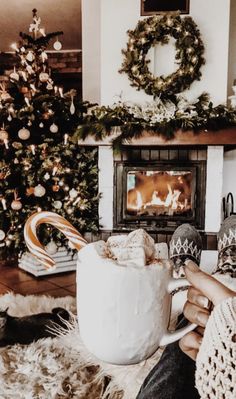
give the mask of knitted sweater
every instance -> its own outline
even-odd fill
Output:
[[[216,306],[211,314],[206,327],[202,343],[196,361],[196,386],[202,399],[236,399],[236,297],[225,300],[225,301]]]

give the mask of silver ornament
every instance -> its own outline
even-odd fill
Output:
[[[58,126],[57,125],[53,123],[50,127],[50,131],[53,133],[57,133],[58,131]]]
[[[40,184],[38,184],[34,189],[34,195],[37,197],[43,197],[45,195],[46,191],[46,189]]]
[[[0,230],[0,241],[3,241],[6,235],[4,231],[2,230]]]
[[[30,131],[27,129],[23,127],[23,128],[18,131],[18,136],[21,140],[25,140],[29,139],[30,135]]]

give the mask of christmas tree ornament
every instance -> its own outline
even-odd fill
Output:
[[[61,189],[60,188],[58,184],[56,184],[52,186],[52,190],[55,192],[57,192]]]
[[[10,75],[10,79],[17,81],[19,81],[19,75],[16,71],[15,67],[14,66],[14,70]]]
[[[69,192],[69,195],[71,199],[75,199],[76,198],[78,194],[77,190],[73,188],[73,190],[72,188]]]
[[[60,201],[54,201],[53,205],[55,209],[59,210],[60,209],[62,208],[62,202]]]
[[[42,62],[44,63],[48,58],[47,54],[44,50],[41,54]]]
[[[3,241],[6,235],[4,231],[2,230],[0,230],[0,241]]]
[[[13,200],[11,204],[11,208],[14,210],[20,210],[22,208],[22,204],[20,200],[18,199],[14,200]]]
[[[2,206],[4,211],[7,210],[6,199],[5,198],[1,196],[0,199]]]
[[[57,133],[58,131],[58,127],[54,122],[50,127],[50,131],[53,133]]]
[[[69,191],[70,189],[70,188],[67,184],[64,188],[65,191]]]
[[[37,197],[43,197],[45,195],[46,191],[46,189],[40,184],[38,184],[34,189],[34,195]]]
[[[39,80],[44,83],[45,82],[47,82],[49,78],[49,77],[48,73],[44,72],[41,72],[39,75]]]
[[[66,211],[68,215],[71,215],[73,212],[73,208],[69,207],[65,209],[67,210]]]
[[[29,90],[27,86],[22,86],[20,89],[20,90],[22,94],[26,94],[30,91]]]
[[[71,101],[70,110],[71,115],[73,115],[75,113],[75,109],[73,97],[71,97]]]
[[[29,139],[30,135],[30,131],[24,127],[18,131],[18,136],[21,140],[25,140]]]
[[[58,184],[59,184],[60,188],[61,187],[65,184],[64,183],[61,179]]]
[[[29,196],[34,195],[34,187],[28,187],[26,190],[26,195]]]
[[[9,114],[7,119],[9,122],[12,121],[12,117],[11,114]]]
[[[45,181],[46,180],[49,180],[50,178],[50,174],[47,172],[44,176]]]
[[[43,122],[42,121],[39,125],[40,128],[43,128],[44,126]]]
[[[32,122],[30,121],[28,121],[27,125],[30,126],[32,126]]]
[[[32,51],[29,51],[26,56],[27,61],[32,62],[34,61],[35,57]]]
[[[67,133],[64,135],[64,145],[67,145],[69,136]]]
[[[48,91],[49,90],[53,90],[53,85],[50,83],[48,83],[46,87]]]
[[[56,51],[60,51],[62,47],[62,46],[61,42],[57,39],[54,43],[53,46]]]
[[[45,247],[46,251],[49,255],[53,255],[57,253],[58,248],[55,242],[54,241],[50,241]]]
[[[0,130],[0,140],[4,142],[4,141],[8,139],[9,136],[7,131],[3,128]]]

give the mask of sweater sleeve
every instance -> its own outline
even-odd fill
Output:
[[[232,297],[224,301],[215,307],[209,318],[204,334],[203,340],[196,361],[196,386],[199,392],[201,399],[236,399],[236,297]]]

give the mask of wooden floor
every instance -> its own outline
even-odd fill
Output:
[[[27,295],[31,294],[38,295],[46,294],[54,297],[75,296],[76,292],[76,272],[61,273],[56,275],[40,277],[36,277],[20,269],[16,266],[6,266],[0,264],[0,295],[10,292],[18,293],[23,295]]]

